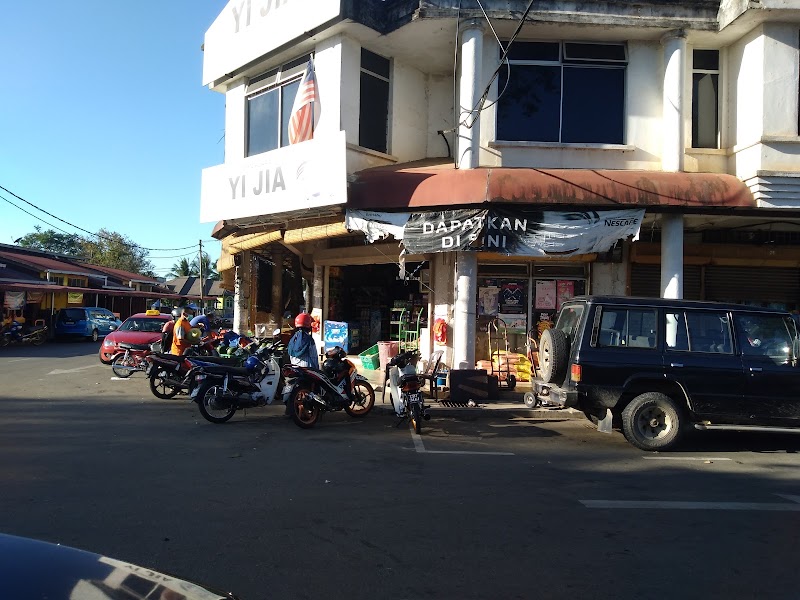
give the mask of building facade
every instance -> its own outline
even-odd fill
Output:
[[[315,310],[322,322],[347,323],[352,351],[412,333],[423,353],[441,347],[452,368],[470,368],[501,342],[521,354],[566,297],[584,292],[695,298],[800,307],[800,147],[799,86],[800,0],[583,3],[503,1],[231,0],[205,34],[203,84],[226,97],[225,162],[202,172],[201,216],[224,246],[217,268],[234,294],[235,326],[244,331],[260,323],[279,323],[300,309]],[[311,64],[316,78],[313,139],[290,145],[288,133],[294,99]]]

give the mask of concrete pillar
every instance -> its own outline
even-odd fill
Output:
[[[474,18],[461,23],[461,67],[459,79],[459,122],[457,146],[457,163],[460,169],[471,169],[479,166],[480,135],[480,119],[476,108],[482,92],[483,23]],[[475,362],[477,276],[477,255],[472,252],[458,252],[456,256],[455,275],[456,280],[453,321],[453,357],[452,368],[457,369],[473,369]]]
[[[309,309],[309,314],[313,308],[322,308],[323,300],[324,276],[324,267],[314,264],[313,271],[313,276],[312,303]]]
[[[661,214],[662,227],[661,232],[661,294],[663,298],[683,299],[683,216],[679,214]]]
[[[234,309],[233,326],[235,331],[243,333],[249,329],[249,306],[252,258],[250,250],[246,250],[241,253],[241,261],[235,268],[234,303]]]
[[[477,255],[473,252],[458,252],[456,260],[456,292],[454,316],[453,365],[455,369],[473,369],[475,364],[477,273]]]
[[[480,116],[475,108],[482,92],[483,81],[481,76],[483,31],[483,23],[474,18],[461,23],[461,67],[459,79],[459,121],[457,145],[457,165],[461,168],[474,168],[479,166]]]
[[[274,263],[272,267],[271,314],[278,328],[283,326],[283,314],[284,310],[283,295],[283,252],[279,249],[273,248],[272,256]]]
[[[664,48],[663,114],[663,136],[662,171],[679,172],[684,171],[685,133],[686,116],[685,97],[686,64],[687,59],[686,44],[686,32],[682,30],[674,30],[661,37]]]

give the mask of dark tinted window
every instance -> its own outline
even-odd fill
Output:
[[[85,313],[86,315],[84,308],[69,308],[61,310],[61,320],[71,320],[75,321],[82,320],[86,318]]]
[[[361,53],[361,68],[365,70],[385,78],[388,79],[390,75],[390,61],[387,59],[362,48]]]
[[[624,99],[625,71],[621,69],[564,66],[562,143],[623,143],[624,117],[623,113]]]
[[[555,62],[559,61],[560,55],[560,44],[548,42],[514,42],[510,47],[507,57],[508,60],[535,61],[548,61]],[[503,47],[508,47],[507,42]]]
[[[279,88],[277,88],[248,99],[247,108],[248,129],[247,150],[248,156],[273,150],[279,147],[278,111],[279,103]]]
[[[528,141],[559,142],[560,124],[561,66],[528,66],[512,65],[510,81],[506,69],[501,69],[499,76],[499,90],[504,91],[500,101],[497,119],[497,139],[512,141]]]
[[[702,70],[719,70],[719,50],[693,50],[693,69]]]
[[[652,348],[656,347],[657,318],[655,309],[640,309],[616,307],[600,307],[601,316],[595,345],[599,347],[619,347]]]
[[[362,70],[360,80],[359,141],[360,146],[381,152],[387,152],[388,137],[387,133],[388,125],[389,82]]]

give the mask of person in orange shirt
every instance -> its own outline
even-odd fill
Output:
[[[187,305],[182,308],[182,314],[175,323],[173,330],[173,339],[170,354],[181,355],[191,346],[190,337],[191,326],[190,321],[194,316],[195,312],[193,305]]]

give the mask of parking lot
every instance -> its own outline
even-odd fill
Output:
[[[0,358],[3,410],[0,414],[0,487],[0,531],[72,545],[231,589],[245,598],[316,596],[323,592],[328,597],[455,598],[527,597],[537,588],[547,597],[720,597],[791,597],[800,507],[800,437],[721,433],[693,436],[678,452],[645,454],[629,445],[620,434],[602,435],[585,420],[532,419],[521,416],[433,416],[419,437],[378,410],[359,421],[334,413],[310,431],[300,430],[275,406],[251,410],[220,426],[206,422],[187,400],[156,400],[141,373],[122,381],[97,360],[95,344],[65,343],[4,351]],[[661,577],[666,564],[669,571],[694,574],[690,584]],[[601,567],[609,584],[598,587],[597,569]]]

